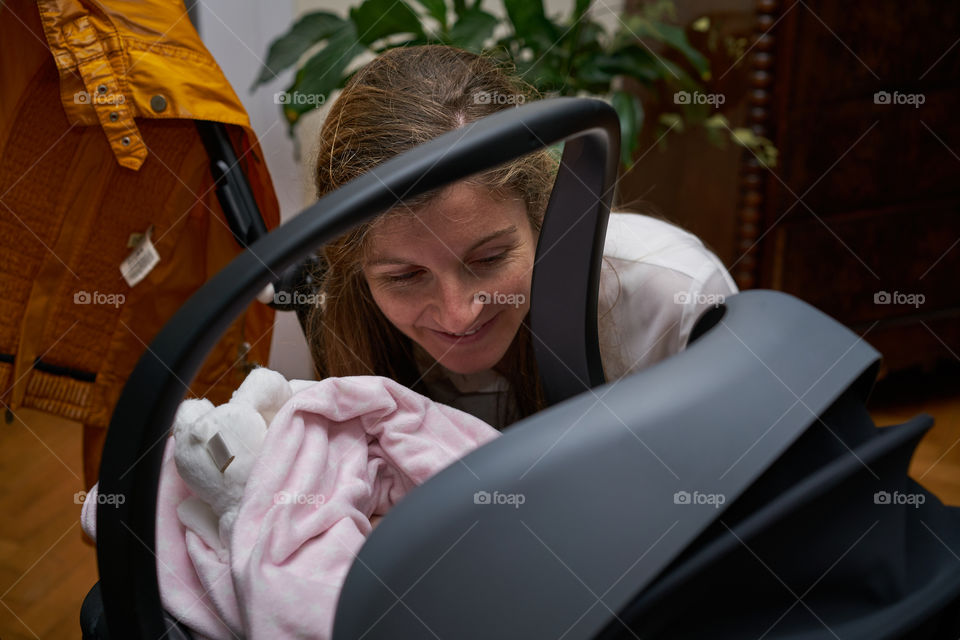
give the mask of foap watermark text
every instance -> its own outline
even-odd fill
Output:
[[[888,305],[892,304],[897,305],[909,305],[918,308],[925,303],[925,295],[916,293],[906,293],[895,291],[892,293],[885,291],[880,291],[874,293],[874,304]]]
[[[274,303],[280,305],[311,306],[323,306],[325,302],[325,292],[308,294],[296,291],[292,292],[284,291],[274,293]]]
[[[709,505],[718,508],[726,502],[726,498],[724,494],[720,493],[704,493],[697,491],[690,492],[682,490],[675,493],[673,497],[674,504],[683,505]]]
[[[525,503],[526,499],[524,494],[512,494],[502,493],[498,491],[489,492],[480,490],[474,493],[474,503],[481,505],[509,505],[518,508]]]
[[[678,105],[699,105],[706,104],[717,108],[725,103],[725,95],[721,93],[706,93],[698,91],[689,92],[687,91],[679,91],[674,94],[674,103]]]
[[[93,498],[97,505],[108,505],[118,507],[126,502],[126,497],[122,494],[104,494],[96,492]],[[86,502],[90,494],[85,491],[79,491],[74,494],[74,504],[82,504]]]
[[[117,307],[125,303],[125,294],[115,293],[108,294],[97,291],[92,292],[82,291],[75,291],[73,298],[74,304],[86,304],[109,305]]]
[[[274,496],[273,504],[287,504],[310,505],[317,509],[326,502],[325,494],[307,494],[285,491],[279,491]]]
[[[902,493],[898,491],[891,492],[885,491],[879,491],[874,494],[874,503],[878,505],[909,505],[918,508],[926,502],[926,496],[921,493]]]
[[[319,106],[325,104],[325,94],[319,94],[302,93],[298,91],[291,92],[293,93],[283,92],[274,93],[274,103],[280,105],[310,105]]]
[[[504,293],[496,291],[492,292],[480,291],[474,294],[474,301],[481,304],[488,304],[511,305],[516,308],[524,304],[526,300],[525,294],[515,293]]]
[[[678,292],[674,294],[674,302],[677,304],[711,304],[717,306],[724,303],[725,299],[724,295],[720,294],[706,294],[699,292],[695,293],[685,292]]]
[[[480,91],[473,94],[473,100],[475,104],[500,104],[519,105],[524,103],[526,98],[521,94],[514,94],[494,92]]]
[[[874,103],[880,105],[908,105],[917,108],[925,103],[925,95],[921,93],[912,94],[895,91],[892,93],[885,91],[879,91],[874,94]]]

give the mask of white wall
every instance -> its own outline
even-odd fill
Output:
[[[205,44],[217,61],[249,114],[252,126],[259,139],[281,207],[281,219],[286,220],[303,209],[311,200],[308,186],[309,180],[303,165],[295,160],[293,143],[287,134],[286,124],[273,95],[292,83],[293,71],[281,72],[278,77],[252,94],[248,90],[258,75],[271,41],[287,30],[294,20],[295,8],[293,0],[204,0],[198,7],[199,29]],[[278,312],[274,332],[269,366],[290,378],[312,378],[312,367],[307,346],[294,313]]]
[[[273,95],[289,86],[293,76],[292,70],[280,72],[277,78],[251,94],[248,89],[258,75],[271,41],[288,29],[299,16],[311,11],[324,10],[346,17],[350,7],[357,6],[361,0],[203,0],[197,7],[200,34],[246,108],[263,150],[280,204],[282,221],[289,219],[315,200],[311,177],[315,144],[327,107],[305,115],[297,125],[296,143],[288,137],[286,124]],[[277,313],[269,366],[290,378],[311,378],[312,374],[309,352],[300,327],[293,313]],[[625,0],[595,0],[591,10],[594,18],[611,30],[615,28]],[[575,0],[545,0],[546,13],[551,17],[570,15]],[[502,15],[502,0],[483,0],[482,5],[490,13]],[[354,64],[363,64],[368,58],[358,58]]]

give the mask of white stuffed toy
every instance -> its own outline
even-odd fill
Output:
[[[179,519],[194,530],[202,532],[201,537],[221,554],[225,554],[230,534],[237,515],[247,480],[265,437],[268,426],[278,411],[294,393],[294,388],[281,374],[266,368],[257,368],[250,373],[228,402],[215,408],[208,399],[190,399],[183,401],[178,409],[173,426],[175,463],[179,474],[195,495],[178,506]]]

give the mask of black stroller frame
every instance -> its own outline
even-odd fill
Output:
[[[405,199],[563,141],[563,156],[537,248],[529,319],[549,408],[505,430],[501,437],[472,452],[407,495],[370,535],[347,576],[338,603],[333,638],[524,638],[701,637],[705,628],[715,637],[842,638],[953,637],[960,631],[960,566],[943,550],[960,549],[960,517],[905,476],[905,461],[933,420],[922,415],[899,427],[877,430],[863,407],[876,375],[880,354],[821,311],[783,293],[753,290],[733,296],[700,317],[686,350],[637,374],[605,385],[597,340],[597,299],[600,265],[619,152],[619,123],[614,109],[600,99],[552,98],[496,113],[402,154],[330,194],[273,232],[260,238],[191,297],[156,337],[131,375],[116,406],[103,452],[99,491],[127,497],[117,508],[97,510],[97,549],[103,607],[111,638],[190,637],[166,619],[161,606],[154,555],[157,484],[164,441],[185,388],[221,334],[263,287],[296,269],[321,245]],[[863,579],[872,541],[845,550],[818,538],[805,556],[782,549],[783,537],[807,526],[812,513],[829,513],[832,533],[871,527],[884,542],[903,533],[901,555],[891,559],[904,578],[875,597],[856,600],[842,589],[821,603],[794,585],[811,583],[804,571],[823,563],[832,584],[871,586],[885,576]],[[865,495],[904,488],[929,495],[924,510],[863,502]],[[498,508],[469,499],[479,491],[525,494],[524,509]],[[683,498],[706,488],[725,501],[704,508]],[[706,616],[689,615],[688,605],[714,598]],[[941,541],[925,539],[921,523]],[[753,599],[745,606],[735,598],[746,593]],[[772,573],[785,588],[770,587]],[[909,559],[920,568],[902,569]]]

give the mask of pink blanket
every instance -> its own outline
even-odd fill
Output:
[[[227,550],[221,549],[215,528],[184,509],[179,517],[177,507],[192,494],[177,473],[173,456],[173,437],[167,441],[158,489],[157,528],[158,574],[163,607],[198,633],[210,638],[330,638],[339,591],[355,556],[371,530],[370,516],[386,513],[407,492],[464,455],[500,434],[493,427],[466,413],[435,402],[385,377],[362,376],[329,379],[309,385],[291,398],[271,422],[261,452],[251,472]],[[95,499],[86,499],[84,509],[85,528],[92,534]]]

